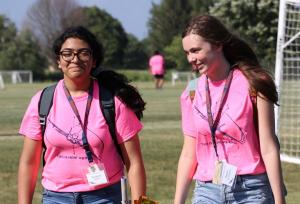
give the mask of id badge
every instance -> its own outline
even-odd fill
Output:
[[[225,161],[222,161],[221,179],[222,184],[226,185],[231,187],[235,185],[236,179],[237,167],[233,165],[229,164]]]
[[[219,160],[215,162],[215,167],[214,174],[212,182],[215,184],[222,184],[221,179],[222,169],[222,165],[223,165],[222,161],[219,161]]]
[[[99,185],[106,184],[109,182],[104,166],[101,164],[93,164],[88,167],[88,173],[86,173],[87,180],[89,185],[91,186],[95,186]]]

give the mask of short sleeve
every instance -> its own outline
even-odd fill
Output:
[[[39,100],[41,95],[41,91],[40,91],[34,95],[31,100],[24,115],[20,126],[19,133],[20,134],[34,140],[42,140],[41,130],[41,126],[39,121],[38,106]]]
[[[181,108],[182,126],[182,130],[184,135],[193,136],[191,137],[196,137],[196,128],[194,124],[193,118],[193,102],[190,97],[188,89],[185,89],[181,95],[180,99],[181,103]]]
[[[119,144],[127,141],[137,134],[142,130],[143,126],[133,111],[123,103],[116,97],[115,98],[115,102],[116,112],[115,110],[116,118],[116,132]]]

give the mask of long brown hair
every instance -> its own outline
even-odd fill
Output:
[[[260,93],[269,100],[275,104],[279,103],[278,102],[278,95],[274,81],[269,72],[261,67],[256,55],[250,46],[244,41],[238,37],[234,35],[216,18],[210,15],[200,15],[192,18],[187,25],[182,34],[182,38],[190,34],[195,34],[200,36],[210,43],[216,45],[223,45],[223,52],[225,57],[231,65],[237,64],[238,69],[240,69],[247,79],[250,85],[250,91],[249,89],[251,95],[255,94]]]

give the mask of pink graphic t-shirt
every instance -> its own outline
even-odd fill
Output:
[[[44,141],[47,148],[45,156],[45,164],[42,174],[42,183],[43,187],[49,190],[61,192],[78,192],[94,190],[118,182],[123,174],[123,164],[110,134],[99,104],[99,87],[95,80],[94,85],[93,98],[88,118],[87,133],[87,139],[93,155],[94,163],[103,164],[105,169],[110,183],[93,187],[89,186],[86,177],[87,170],[89,163],[85,151],[82,146],[82,129],[78,120],[66,98],[63,88],[63,81],[61,80],[58,84],[54,93],[53,104],[47,119],[47,125],[44,136]],[[129,140],[134,136],[142,129],[142,125],[135,115],[133,111],[127,107],[115,96],[116,131],[118,143],[122,143]],[[23,118],[19,132],[20,134],[25,136],[34,140],[42,140],[41,127],[39,123],[38,108],[38,104],[41,92],[38,92],[32,99]],[[88,94],[78,97],[72,97],[75,103],[82,121],[84,121],[84,116],[87,102]]]
[[[237,166],[237,175],[252,174],[257,174],[265,172],[265,167],[260,153],[258,137],[254,126],[252,102],[249,93],[249,85],[247,80],[240,70],[236,69],[233,74],[233,78],[229,90],[228,97],[222,110],[221,117],[216,130],[216,137],[217,149],[220,160],[225,160],[230,164]],[[182,127],[184,135],[196,138],[196,154],[198,165],[193,178],[203,181],[208,181],[212,180],[217,159],[212,143],[211,134],[207,116],[205,84],[206,76],[202,75],[198,80],[197,88],[193,102],[191,100],[187,89],[181,94]],[[218,110],[223,90],[226,80],[218,81],[209,81],[209,87],[211,98],[211,110],[214,121]]]
[[[151,57],[149,61],[149,65],[151,70],[152,75],[163,75],[165,70],[164,69],[164,59],[162,55],[155,55]]]

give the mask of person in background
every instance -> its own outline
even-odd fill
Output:
[[[158,89],[162,89],[163,87],[164,82],[165,66],[165,62],[164,57],[159,51],[155,51],[151,57],[150,56],[149,63],[149,69],[151,74],[153,75],[155,84],[155,88]]]
[[[33,96],[22,121],[19,133],[24,136],[24,142],[19,164],[18,181],[18,196],[19,204],[31,204],[35,189],[41,158],[46,161],[42,170],[42,185],[44,189],[41,203],[121,203],[121,187],[120,180],[124,173],[122,160],[113,141],[99,104],[99,88],[98,81],[91,77],[91,73],[101,63],[103,55],[102,46],[91,32],[82,26],[69,28],[57,38],[53,45],[53,50],[56,56],[58,67],[63,72],[63,79],[58,82],[54,94],[52,107],[47,118],[47,124],[43,137],[39,120],[38,107],[41,91]],[[122,98],[117,95],[114,99],[115,103],[115,121],[117,140],[121,148],[130,184],[132,200],[137,200],[146,193],[146,178],[138,134],[143,126],[132,109],[127,106]],[[130,100],[137,103],[143,111],[145,104],[136,90],[131,90],[138,98],[122,93],[126,97],[131,97]],[[104,87],[116,84],[113,78],[108,78],[105,83],[101,81]],[[45,153],[42,157],[43,141],[46,147]],[[105,79],[110,76],[100,76]]]
[[[181,94],[182,127],[184,138],[183,148],[179,159],[174,204],[184,204],[192,178],[196,182],[192,200],[192,204],[201,203],[209,203],[213,204],[224,203],[285,204],[285,195],[279,151],[274,125],[274,104],[278,104],[278,96],[274,82],[270,75],[260,65],[256,55],[248,44],[233,34],[216,18],[210,15],[200,15],[191,19],[187,25],[182,35],[182,45],[187,58],[193,69],[201,74],[197,82],[194,99],[192,100],[187,89]]]

